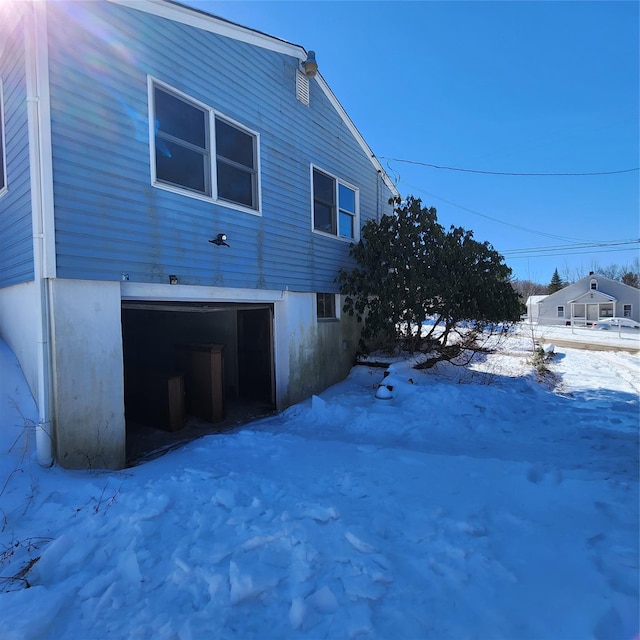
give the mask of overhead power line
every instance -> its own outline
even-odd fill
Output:
[[[510,227],[535,235],[549,238],[554,240],[558,240],[568,242],[579,242],[583,240],[548,233],[514,224],[488,215],[464,206],[427,191],[425,189],[409,183],[403,180],[404,184],[414,189],[448,204],[452,206],[489,220]]]
[[[514,176],[531,177],[569,177],[592,176],[599,176],[621,174],[640,171],[640,167],[631,168],[607,171],[589,172],[552,172],[548,173],[536,172],[512,172],[483,170],[454,167],[404,159],[392,158],[381,156],[377,157],[390,161],[416,165],[442,170],[470,173],[489,175]]]
[[[640,244],[640,238],[633,240],[607,241],[600,241],[584,243],[541,247],[536,247],[520,249],[506,250],[500,252],[504,255],[508,255],[511,257],[519,257],[514,254],[526,254],[531,257],[534,254],[543,254],[551,252],[561,251],[565,252],[569,251],[573,253],[583,250],[598,249],[604,249],[608,247],[620,247]],[[623,251],[628,249],[619,249]]]
[[[633,248],[615,248],[611,249],[607,248],[591,250],[584,250],[567,253],[566,251],[557,253],[551,253],[543,255],[530,255],[526,254],[522,255],[508,256],[506,260],[510,261],[520,259],[531,259],[553,257],[561,256],[562,257],[566,257],[569,255],[590,255],[600,253],[609,253],[633,251]]]
[[[509,260],[525,258],[536,258],[609,252],[632,251],[634,247],[609,249],[609,246],[622,247],[620,246],[639,244],[640,239],[619,241],[592,242],[582,239],[571,238],[552,234],[514,224],[477,211],[441,197],[426,190],[403,180],[404,184],[416,190],[457,208],[497,223],[536,235],[571,243],[567,245],[558,245],[548,247],[501,251]],[[560,251],[554,254],[553,251]],[[518,253],[522,255],[512,255]]]

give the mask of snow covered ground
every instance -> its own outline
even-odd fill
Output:
[[[385,382],[393,387],[392,399],[374,398],[384,371],[358,365],[344,382],[311,399],[232,434],[208,436],[146,464],[120,472],[65,472],[58,468],[42,469],[34,462],[29,422],[37,413],[13,354],[0,342],[0,612],[0,639],[147,639],[154,640],[328,638],[528,640],[634,640],[639,632],[638,577],[638,449],[640,361],[638,354],[557,348],[551,366],[556,381],[538,382],[530,364],[531,336],[525,331],[506,340],[499,353],[485,355],[466,370],[440,364],[428,371],[413,370],[410,361],[397,361]]]
[[[531,337],[532,333],[538,339],[544,342],[554,341],[574,343],[595,348],[604,347],[634,351],[640,351],[640,330],[614,327],[606,328],[592,326],[588,327],[576,326],[572,327],[556,326],[546,326],[536,324],[522,323],[520,327],[520,334]]]

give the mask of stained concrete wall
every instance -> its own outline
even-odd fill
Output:
[[[121,317],[121,283],[55,279],[51,283],[51,345],[54,393],[53,412],[54,449],[57,462],[65,468],[123,468],[126,462],[125,441],[123,347]],[[283,292],[273,297],[275,334],[274,339],[277,406],[280,411],[344,379],[352,367],[356,352],[360,327],[352,317],[343,316],[334,321],[318,321],[316,317],[316,294]],[[36,288],[32,283],[0,290],[0,334],[18,357],[33,393],[37,398],[37,355],[35,305]]]
[[[39,294],[36,284],[32,281],[0,289],[0,336],[14,353],[21,367],[34,399],[38,399],[38,359],[37,326],[39,319],[37,313],[37,298]]]
[[[343,316],[334,321],[318,321],[316,317],[316,294],[287,292],[283,301],[276,304],[276,352],[277,372],[278,408],[283,409],[309,397],[344,379],[353,365],[356,353],[360,328],[354,318]],[[342,300],[336,306],[341,308]]]
[[[104,468],[117,469],[125,466],[125,432],[121,314],[120,283],[56,279],[52,283],[51,299],[53,376],[54,382],[54,446],[58,463],[65,468]]]

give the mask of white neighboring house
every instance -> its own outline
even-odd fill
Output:
[[[640,290],[597,274],[591,273],[588,276],[548,296],[531,296],[527,302],[530,321],[545,325],[593,325],[601,320],[609,318],[626,318],[640,323]],[[533,298],[542,298],[534,303]]]
[[[528,321],[532,323],[538,323],[539,303],[548,295],[534,295],[528,297],[526,304]]]

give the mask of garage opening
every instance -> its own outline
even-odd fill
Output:
[[[273,343],[273,304],[190,303],[135,301],[123,301],[122,306],[122,320],[127,458],[129,466],[154,457],[174,447],[206,434],[223,432],[276,412]]]

